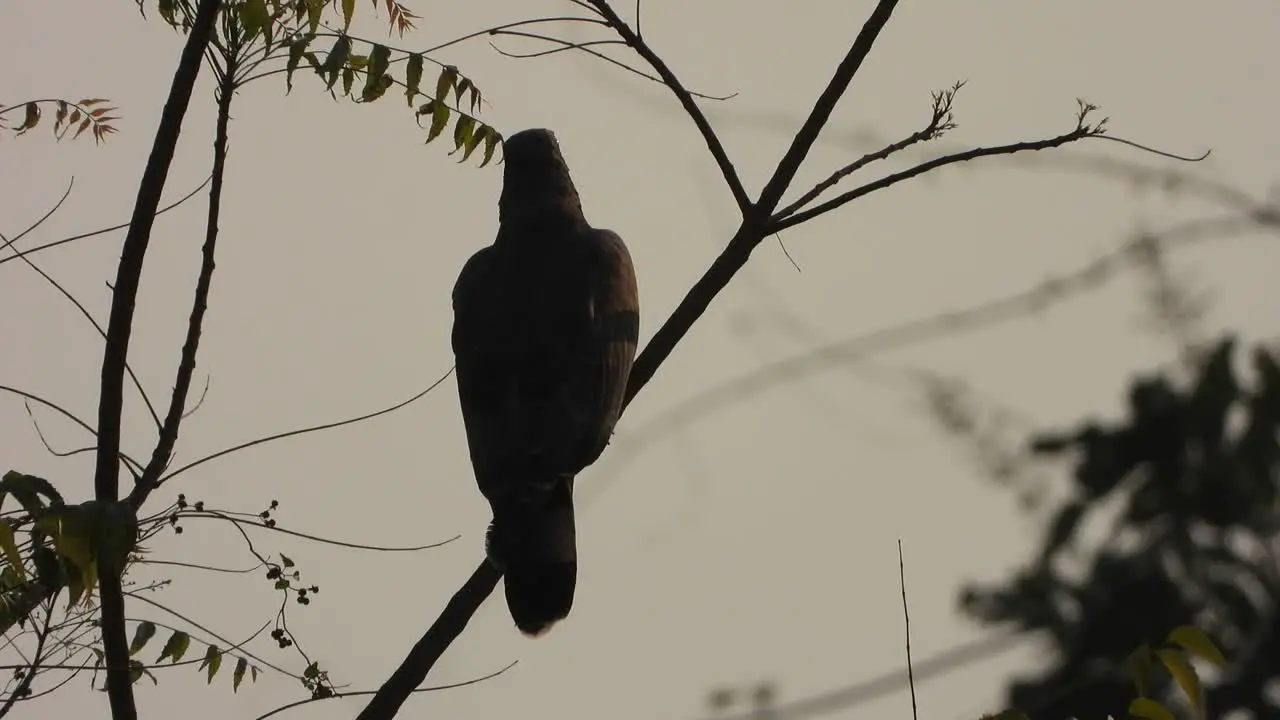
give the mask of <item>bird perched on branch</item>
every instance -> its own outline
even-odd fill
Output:
[[[516,625],[526,635],[539,636],[571,611],[578,565],[572,493],[575,476],[599,457],[608,442],[620,411],[638,340],[639,313],[637,285],[629,252],[616,232],[590,227],[553,132],[532,128],[512,135],[504,141],[504,178],[499,204],[499,229],[495,242],[474,254],[463,267],[453,291],[454,320],[452,338],[461,407],[476,481],[494,513],[485,541],[488,560],[504,573],[506,601]]]

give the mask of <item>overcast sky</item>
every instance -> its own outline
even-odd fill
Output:
[[[983,636],[954,610],[961,582],[999,577],[1029,557],[1040,521],[984,475],[967,447],[940,434],[913,379],[922,370],[963,379],[1026,422],[1010,432],[1118,411],[1127,375],[1170,359],[1171,342],[1144,326],[1143,281],[1129,272],[1026,317],[877,354],[862,363],[830,363],[683,423],[666,414],[697,394],[822,344],[1018,292],[1085,265],[1136,232],[1227,211],[1193,196],[1136,190],[1112,177],[1053,168],[1042,152],[1035,166],[1002,159],[944,171],[880,192],[782,236],[799,272],[772,241],[765,243],[625,414],[610,451],[578,480],[580,579],[572,616],[536,642],[517,634],[498,595],[489,600],[428,681],[459,682],[520,662],[497,680],[414,698],[402,716],[695,719],[712,687],[774,680],[783,703],[901,667],[903,634],[896,541],[903,542],[917,660]],[[332,102],[305,72],[287,98],[280,77],[250,85],[236,99],[218,258],[196,379],[208,398],[183,427],[178,463],[254,437],[376,410],[410,396],[449,371],[450,289],[464,259],[493,239],[501,170],[454,164],[444,143],[428,145],[397,97],[367,106]],[[1188,0],[903,2],[797,180],[802,190],[882,140],[905,136],[928,121],[929,92],[966,79],[944,148],[1033,140],[1071,130],[1077,96],[1101,105],[1115,134],[1186,155],[1214,150],[1194,171],[1263,197],[1276,179],[1280,7],[1270,0],[1210,4]],[[192,470],[152,500],[164,504],[181,492],[221,509],[255,512],[277,498],[281,526],[346,541],[399,547],[462,537],[441,549],[412,554],[347,551],[259,532],[259,551],[289,554],[321,594],[288,616],[305,649],[350,689],[377,687],[480,559],[488,510],[472,481],[452,378],[415,405],[365,424],[257,448]],[[664,88],[578,54],[523,60],[500,57],[482,39],[442,53],[485,92],[484,119],[506,133],[540,125],[556,130],[591,221],[623,235],[635,259],[642,297],[642,340],[650,336],[722,247],[736,224],[734,203],[696,131]],[[75,177],[71,198],[23,247],[126,220],[183,39],[125,1],[81,4],[10,0],[0,10],[0,101],[105,96],[120,108],[119,132],[98,148],[89,140],[56,144],[45,130],[0,145],[0,230],[11,236],[45,213]],[[738,97],[706,106],[750,192],[756,193],[874,3],[869,0],[649,0],[642,7],[644,36],[693,89]],[[101,338],[62,296],[20,262],[0,265],[0,382],[51,398],[85,419],[95,418]],[[129,360],[156,401],[167,403],[199,259],[204,196],[158,220],[144,274]],[[1258,235],[1179,250],[1173,265],[1213,300],[1206,326],[1234,328],[1253,340],[1275,335],[1275,244]],[[185,666],[137,687],[143,717],[247,718],[303,695],[296,682],[268,673],[236,694]],[[269,621],[279,600],[263,577],[162,568],[175,584],[152,597],[232,640]],[[1034,643],[919,686],[921,717],[966,719],[996,708],[1008,673],[1035,666]],[[0,465],[48,476],[72,502],[91,497],[91,456],[55,459],[43,449],[18,398],[0,397]],[[421,26],[396,44],[417,49],[508,20],[575,11],[567,1],[411,2]],[[105,324],[122,232],[34,256]],[[236,533],[220,524],[191,520],[182,536],[164,532],[151,543],[151,558],[243,568],[254,562]],[[206,72],[190,110],[165,196],[176,199],[208,175],[214,106]],[[80,679],[37,707],[49,717],[103,717],[107,701]],[[130,392],[123,441],[132,454],[149,454],[154,432],[142,402]],[[86,434],[48,411],[35,412],[56,449],[88,445]],[[1061,152],[1176,167],[1118,144],[1091,142]],[[847,717],[906,718],[911,704],[901,692],[841,713]],[[350,718],[363,701],[338,699],[284,717]],[[386,38],[367,1],[358,5],[366,37]],[[128,615],[182,625],[163,611],[134,601]],[[296,654],[256,645],[266,659],[300,671]],[[925,154],[865,170],[867,180]]]

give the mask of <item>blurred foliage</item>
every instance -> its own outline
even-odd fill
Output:
[[[1039,675],[1019,677],[1008,687],[1008,702],[1039,720],[1122,717],[1131,712],[1134,647],[1151,652],[1176,628],[1194,625],[1218,640],[1233,663],[1205,682],[1206,716],[1216,718],[1239,710],[1258,718],[1280,717],[1280,707],[1266,686],[1280,674],[1280,635],[1277,631],[1277,610],[1280,605],[1280,572],[1275,553],[1280,527],[1276,486],[1280,476],[1280,361],[1263,346],[1253,350],[1247,379],[1234,369],[1236,339],[1227,335],[1201,356],[1190,381],[1181,384],[1162,372],[1138,377],[1130,384],[1127,419],[1116,422],[1089,420],[1072,429],[1039,433],[1030,442],[1031,453],[1048,458],[1069,458],[1073,468],[1071,493],[1057,507],[1034,559],[1005,581],[992,587],[969,586],[961,591],[962,612],[986,626],[1007,625],[1048,638],[1053,664]],[[1153,697],[1166,697],[1178,672],[1144,688]],[[1103,533],[1085,529],[1086,519],[1110,523]]]

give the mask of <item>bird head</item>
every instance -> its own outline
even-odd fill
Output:
[[[524,224],[563,220],[581,220],[582,215],[579,197],[561,153],[555,134],[548,129],[536,128],[518,132],[504,139],[503,147],[504,176],[502,193],[499,202],[500,220],[504,223]]]

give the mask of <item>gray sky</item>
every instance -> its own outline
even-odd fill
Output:
[[[711,687],[775,679],[784,702],[901,666],[903,641],[895,541],[903,541],[917,660],[981,635],[953,610],[960,582],[999,577],[1029,556],[1039,522],[981,475],[964,448],[939,434],[902,370],[916,367],[958,376],[1041,424],[1118,410],[1126,375],[1169,358],[1170,343],[1142,327],[1141,283],[1128,274],[1031,317],[877,356],[874,366],[832,366],[661,434],[665,412],[696,393],[822,343],[1015,292],[1087,263],[1137,230],[1224,211],[1194,198],[1137,191],[1112,179],[998,161],[944,171],[872,196],[784,235],[799,273],[772,242],[764,244],[625,415],[611,451],[579,480],[580,581],[572,617],[537,642],[518,636],[499,597],[489,600],[428,682],[459,682],[521,661],[501,678],[464,689],[417,696],[403,715],[697,718]],[[493,239],[501,170],[456,166],[442,144],[427,145],[395,97],[367,107],[329,101],[314,78],[301,73],[289,98],[273,80],[244,89],[235,106],[219,256],[196,380],[212,377],[205,405],[184,426],[178,463],[266,433],[347,417],[391,404],[430,384],[451,367],[449,291],[464,258]],[[1280,152],[1270,68],[1280,67],[1280,7],[1269,1],[992,2],[903,2],[831,123],[832,138],[908,135],[928,119],[929,92],[966,78],[946,147],[1038,139],[1070,130],[1077,95],[1102,106],[1114,133],[1180,153],[1215,152],[1197,171],[1262,196],[1275,179]],[[290,611],[290,625],[337,682],[376,688],[479,560],[488,510],[472,482],[452,379],[408,409],[359,426],[255,449],[192,471],[155,499],[168,502],[178,491],[224,509],[255,511],[276,497],[282,526],[363,544],[410,545],[463,536],[442,549],[415,554],[360,553],[255,535],[260,550],[290,554],[321,592],[311,606]],[[619,230],[635,256],[648,338],[714,257],[736,224],[732,201],[700,137],[663,88],[577,55],[513,61],[479,41],[439,56],[473,78],[492,104],[482,117],[507,133],[535,125],[555,128],[593,224]],[[126,220],[182,39],[123,1],[86,5],[10,0],[0,13],[1,98],[108,96],[121,110],[120,132],[98,149],[89,141],[55,144],[46,131],[0,145],[0,230],[11,235],[39,217],[76,177],[71,199],[25,246]],[[738,98],[708,108],[750,192],[757,191],[874,2],[645,2],[644,36],[692,88]],[[87,420],[95,416],[100,339],[67,302],[20,262],[0,266],[1,382],[48,396]],[[146,265],[130,360],[157,402],[167,402],[199,258],[203,198],[159,219]],[[1190,248],[1174,262],[1214,299],[1208,326],[1230,325],[1252,338],[1273,336],[1275,246],[1257,237]],[[227,678],[210,689],[192,667],[167,671],[137,691],[144,718],[180,709],[194,718],[250,717],[301,695],[293,681],[270,675],[232,696]],[[264,579],[175,570],[176,585],[155,598],[233,639],[268,621],[277,601]],[[962,719],[996,707],[1005,675],[1034,661],[1032,646],[919,687],[921,716]],[[0,400],[0,464],[52,478],[72,502],[91,496],[89,455],[55,460],[40,447],[19,400]],[[413,3],[421,29],[396,44],[421,48],[501,21],[572,10],[567,2]],[[35,256],[105,323],[120,232]],[[243,567],[253,562],[233,531],[192,520],[181,537],[165,533],[152,543],[153,558]],[[189,115],[166,195],[176,199],[208,174],[213,110],[207,74]],[[869,148],[822,142],[797,180],[802,189]],[[52,715],[106,711],[105,698],[78,682],[40,707]],[[153,435],[144,406],[130,393],[124,443],[135,454],[150,452]],[[36,413],[57,448],[86,445],[86,435],[46,411]],[[905,718],[911,705],[901,693],[844,714]],[[350,718],[359,700],[315,704],[285,717]],[[1096,142],[1069,150],[1166,166],[1123,146]],[[129,615],[176,622],[159,610],[134,603]],[[264,657],[301,669],[295,657],[263,644]],[[361,2],[366,37],[386,36]]]

